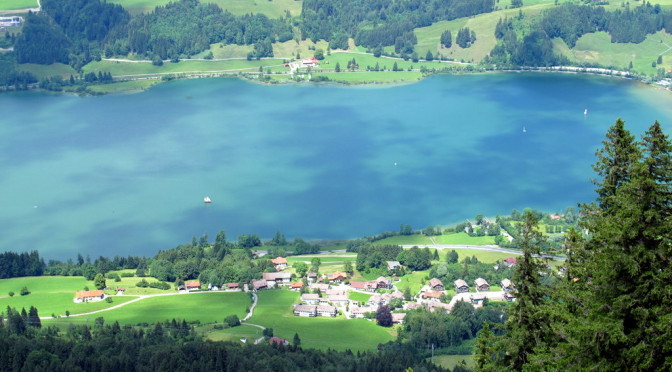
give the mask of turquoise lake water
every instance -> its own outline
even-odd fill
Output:
[[[352,87],[304,85],[264,86],[233,79],[182,80],[158,85],[145,93],[87,97],[30,92],[0,93],[0,250],[38,250],[48,258],[69,258],[79,252],[92,255],[151,255],[207,233],[212,241],[217,231],[224,229],[232,241],[240,234],[256,234],[268,239],[278,230],[290,238],[352,238],[398,229],[400,224],[409,224],[416,228],[457,222],[480,213],[493,216],[528,207],[554,212],[594,199],[591,164],[606,130],[620,116],[637,136],[658,119],[669,134],[672,123],[672,94],[630,81],[600,77],[551,74],[496,74],[491,75],[435,76],[415,84],[398,86]],[[205,206],[203,197],[210,196],[214,203]]]

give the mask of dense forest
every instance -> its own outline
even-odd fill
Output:
[[[638,142],[620,119],[608,131],[594,168],[598,176],[596,181],[597,202],[581,206],[580,230],[572,229],[567,233],[565,245],[568,257],[565,274],[557,276],[554,285],[543,285],[543,260],[534,257],[544,239],[537,227],[537,218],[529,213],[525,213],[525,223],[521,228],[523,256],[519,260],[512,279],[517,285],[517,301],[507,314],[509,321],[500,327],[493,327],[502,334],[493,334],[489,325],[482,330],[477,345],[477,369],[482,371],[503,370],[620,370],[669,371],[672,367],[672,361],[669,357],[672,346],[672,331],[669,326],[672,314],[672,265],[671,223],[672,218],[672,145],[656,121]]]
[[[6,320],[0,322],[0,370],[21,372],[64,371],[70,372],[83,371],[223,371],[335,371],[370,372],[403,371],[411,368],[416,371],[449,371],[426,361],[417,349],[398,343],[392,343],[382,346],[378,352],[353,353],[349,351],[341,352],[304,349],[296,345],[249,345],[237,343],[202,341],[186,323],[174,320],[158,323],[149,329],[128,327],[121,327],[118,323],[106,324],[103,318],[97,318],[93,326],[70,326],[64,332],[54,327],[42,327],[37,312],[33,307],[29,313],[8,308],[5,316]]]

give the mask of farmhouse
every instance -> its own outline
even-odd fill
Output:
[[[329,302],[336,306],[344,306],[348,305],[349,301],[348,296],[344,295],[332,295],[328,296],[328,302]]]
[[[510,292],[505,292],[504,295],[504,299],[509,302],[511,302],[515,301],[516,298],[515,295]]]
[[[271,337],[269,340],[269,344],[272,345],[283,345],[285,346],[289,344],[289,342],[282,338],[276,337]]]
[[[281,285],[289,285],[291,280],[291,274],[287,272],[278,272],[276,273],[263,273],[262,276],[263,279],[266,280],[268,286]]]
[[[476,286],[478,291],[489,291],[490,289],[490,287],[488,283],[485,279],[481,278],[477,278],[474,282],[474,283]]]
[[[381,276],[382,277],[378,277],[375,281],[376,283],[378,288],[386,289],[390,289],[392,288],[392,284],[391,279],[386,278]]]
[[[330,282],[339,282],[339,283],[344,280],[347,279],[347,274],[343,272],[338,271],[330,274],[327,274],[327,280]]]
[[[407,314],[405,313],[392,313],[392,322],[395,324],[403,324],[405,318]]]
[[[345,290],[333,289],[329,289],[324,292],[327,296],[338,295],[346,295],[346,291]]]
[[[299,290],[304,286],[304,283],[302,282],[294,282],[296,283],[291,283],[290,288],[292,290],[298,291]]]
[[[507,258],[503,261],[504,265],[509,266],[507,267],[511,267],[515,265],[516,265],[517,261],[516,258],[510,257],[508,258]]]
[[[317,294],[313,294],[305,293],[301,295],[301,301],[306,304],[312,305],[316,305],[319,304],[320,298],[321,297]]]
[[[377,311],[377,308],[369,307],[354,307],[350,309],[350,317],[353,318],[364,318],[366,313],[372,313]]]
[[[124,288],[126,287],[118,287],[117,290],[117,295],[122,295],[124,294],[126,289]]]
[[[318,316],[322,316],[335,317],[337,314],[337,310],[335,306],[324,305],[320,305],[316,307],[316,312]]]
[[[240,287],[239,283],[227,283],[227,289],[232,290],[236,290],[240,289]]]
[[[294,315],[298,316],[311,317],[315,317],[316,315],[317,306],[315,305],[308,305],[298,304],[294,306]]]
[[[400,263],[399,261],[387,261],[386,263],[389,271],[393,271],[399,268],[403,267]]]
[[[276,258],[271,260],[271,261],[274,265],[276,269],[276,270],[281,271],[287,268],[287,259],[283,257],[278,257]]]
[[[373,292],[377,289],[378,286],[376,282],[360,282],[350,281],[350,285],[352,289],[362,290],[366,291]]]
[[[74,300],[75,303],[92,302],[102,301],[105,297],[103,290],[92,290],[88,291],[77,291]]]
[[[330,287],[330,285],[329,284],[319,283],[311,283],[309,286],[310,289],[314,291],[316,290],[320,290],[322,292],[326,292]]]
[[[485,301],[486,295],[484,294],[474,294],[470,295],[470,302],[473,304],[478,305],[483,304],[484,299]]]
[[[444,286],[442,282],[438,279],[436,278],[432,278],[431,280],[430,278],[429,284],[432,289],[436,291],[442,291],[444,290]]]
[[[500,283],[501,287],[502,287],[503,291],[508,292],[514,289],[514,286],[511,280],[507,279],[503,279]]]
[[[469,287],[465,281],[461,279],[459,279],[454,282],[455,288],[457,293],[469,292]]]
[[[429,301],[433,301],[440,302],[440,299],[443,294],[442,292],[436,291],[427,291],[422,293],[422,297],[423,299],[427,299]]]
[[[250,283],[252,286],[254,290],[268,289],[268,285],[267,281],[263,279],[259,280],[255,280],[253,279]]]
[[[311,57],[309,58],[304,59],[300,62],[302,63],[302,67],[314,67],[318,66],[318,61],[315,57]]]
[[[201,285],[200,281],[189,281],[184,284],[186,290],[189,291],[200,290]]]
[[[307,273],[307,278],[308,282],[313,282],[317,281],[317,274],[315,273]]]

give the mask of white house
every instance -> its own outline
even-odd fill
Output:
[[[317,313],[316,314],[317,306],[315,305],[308,305],[298,304],[294,306],[294,315],[298,316],[311,317],[315,317]]]
[[[102,301],[105,297],[103,290],[92,290],[88,291],[77,291],[74,300],[75,303],[92,302]]]

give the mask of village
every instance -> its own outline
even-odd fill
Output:
[[[491,291],[490,285],[484,278],[478,278],[470,285],[465,280],[459,279],[453,282],[456,295],[450,296],[444,283],[436,278],[431,278],[418,292],[409,297],[396,288],[395,283],[401,280],[395,275],[382,276],[370,281],[351,281],[347,273],[341,271],[325,274],[307,273],[304,278],[294,278],[288,270],[288,260],[282,256],[271,260],[276,271],[263,273],[262,278],[253,280],[248,283],[227,283],[220,288],[211,284],[204,286],[197,280],[187,281],[176,288],[177,292],[162,294],[169,295],[216,291],[221,292],[237,292],[242,291],[254,293],[265,290],[285,288],[289,290],[301,292],[300,302],[293,305],[293,315],[301,317],[334,317],[342,315],[347,319],[355,319],[360,318],[373,319],[381,306],[389,306],[392,311],[392,321],[396,324],[402,324],[408,310],[423,308],[431,312],[441,311],[450,312],[458,301],[470,302],[475,308],[483,306],[485,301],[515,301],[515,284],[509,279],[503,279],[499,284],[501,291]],[[106,295],[104,289],[77,291],[72,302],[81,303],[102,301],[112,296]],[[397,261],[386,261],[387,267],[391,274],[403,266]],[[365,302],[349,298],[352,293],[359,293],[371,296]],[[502,264],[511,267],[516,265],[516,259],[511,257],[502,261]],[[118,287],[114,290],[118,296],[124,295],[125,287]]]

